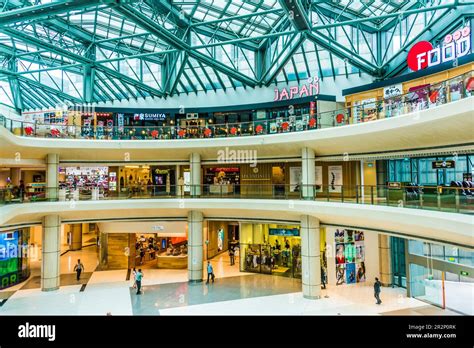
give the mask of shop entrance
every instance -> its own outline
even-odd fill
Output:
[[[184,221],[151,221],[149,222],[115,222],[99,223],[101,232],[101,261],[105,269],[126,269],[135,268],[158,269],[187,269],[188,252],[187,223]]]
[[[241,252],[240,265],[241,271],[276,275],[301,279],[301,239],[299,226],[295,225],[255,224],[250,224],[246,223],[241,225],[241,237],[240,248]]]
[[[205,167],[204,188],[204,193],[211,195],[217,195],[240,194],[240,167],[237,166],[233,167]]]
[[[157,234],[135,234],[135,248],[134,257],[131,258],[131,263],[130,268],[137,268],[152,269],[156,268],[169,269],[183,269],[187,268],[187,255],[188,251],[187,246],[187,237],[161,237]]]

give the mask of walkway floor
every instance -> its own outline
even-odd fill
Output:
[[[72,273],[66,273],[61,276],[73,279],[58,290],[51,292],[42,292],[38,287],[32,288],[24,283],[18,288],[11,288],[0,292],[0,315],[104,315],[108,313],[115,315],[353,315],[456,315],[456,313],[428,305],[424,302],[406,297],[406,290],[397,288],[382,288],[382,305],[375,305],[372,287],[361,284],[333,286],[323,291],[323,297],[319,300],[307,300],[302,297],[300,280],[274,276],[239,272],[238,265],[230,266],[227,255],[220,255],[212,261],[216,275],[216,283],[207,285],[203,283],[193,284],[187,283],[187,270],[146,270],[143,285],[143,295],[136,295],[131,281],[127,279],[127,270],[95,271],[76,284]],[[87,259],[86,252],[79,257]]]

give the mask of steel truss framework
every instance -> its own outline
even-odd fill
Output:
[[[250,88],[294,81],[300,82],[316,76],[323,79],[366,73],[378,79],[394,76],[406,69],[406,51],[413,43],[420,40],[436,40],[471,19],[474,13],[474,1],[376,1],[337,0],[329,1],[289,0],[138,0],[76,0],[40,1],[0,0],[0,102],[12,105],[19,110],[45,108],[63,103],[77,104],[169,96],[221,89]]]

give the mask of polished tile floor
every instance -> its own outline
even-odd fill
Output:
[[[133,315],[143,315],[160,314],[160,310],[169,308],[180,307],[185,307],[210,303],[238,300],[249,298],[269,296],[296,292],[301,290],[301,281],[293,279],[256,274],[255,275],[220,278],[216,278],[215,283],[206,284],[205,282],[197,283],[182,282],[157,285],[145,286],[141,295],[136,295],[135,289],[130,289],[130,293],[132,300]]]
[[[132,286],[133,282],[127,279],[127,270],[94,271],[97,264],[96,247],[90,247],[78,252],[69,252],[61,257],[62,286],[58,291],[42,292],[38,286],[26,286],[30,282],[37,283],[39,272],[37,267],[29,281],[0,292],[0,315],[196,315],[406,315],[434,315],[457,314],[447,310],[443,310],[412,298],[407,298],[405,289],[394,288],[382,288],[382,305],[375,305],[372,286],[361,284],[329,287],[322,292],[323,297],[318,300],[307,300],[302,297],[300,281],[288,278],[240,272],[238,266],[238,259],[235,266],[230,266],[227,254],[218,256],[212,262],[216,275],[215,284],[196,283],[187,283],[187,270],[172,270],[146,269],[143,281],[143,295],[136,295]],[[72,268],[77,258],[81,259],[85,266],[87,275],[79,282],[75,281]]]

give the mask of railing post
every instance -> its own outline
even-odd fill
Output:
[[[437,206],[438,210],[441,210],[441,195],[440,188],[438,185],[436,189],[437,191]]]
[[[424,207],[423,206],[423,193],[419,188],[419,200],[420,208]]]
[[[460,200],[459,189],[455,189],[455,208],[456,212],[459,212],[460,210]]]
[[[374,189],[373,191],[374,187],[372,186],[370,186],[371,196],[371,205],[374,205],[374,191],[373,193]]]
[[[344,203],[344,186],[341,185],[341,202]]]
[[[359,185],[357,185],[355,186],[356,194],[356,203],[359,204]]]

